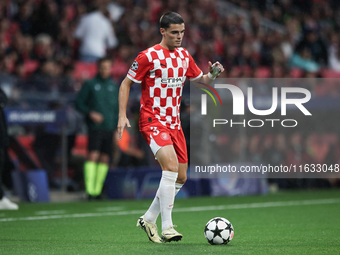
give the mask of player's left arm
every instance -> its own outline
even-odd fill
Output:
[[[196,84],[199,83],[209,84],[219,76],[224,70],[223,66],[217,61],[213,65],[210,60],[208,63],[209,68],[209,72],[206,74],[202,74],[202,73],[201,69],[197,66],[191,55],[189,53],[189,67],[187,71],[187,77]]]

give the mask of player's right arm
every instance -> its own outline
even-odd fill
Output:
[[[127,75],[121,84],[119,92],[119,117],[117,129],[118,131],[118,136],[120,140],[122,138],[124,127],[131,127],[128,118],[127,120],[126,112],[127,104],[129,96],[130,88],[134,83],[141,84],[143,79],[150,68],[150,63],[146,55],[142,51],[136,58],[130,68]]]
[[[127,105],[131,86],[135,83],[133,81],[127,77],[125,77],[125,78],[122,82],[119,91],[119,99],[118,97],[119,103],[119,116],[117,129],[118,131],[118,136],[120,140],[122,137],[123,131],[125,127],[131,127],[131,126],[127,117],[126,114]]]

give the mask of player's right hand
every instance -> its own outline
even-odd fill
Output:
[[[123,133],[125,127],[131,127],[131,126],[127,117],[121,117],[123,118],[119,118],[118,122],[118,126],[117,127],[119,140],[121,140]]]

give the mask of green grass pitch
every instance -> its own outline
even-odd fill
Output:
[[[117,201],[35,204],[20,204],[20,211],[0,211],[0,254],[142,254],[290,254],[340,254],[340,190],[287,192],[263,196],[227,197],[210,197],[183,199],[176,200],[173,216],[174,223],[178,225],[177,230],[184,235],[182,241],[163,244],[155,244],[148,241],[146,234],[135,226],[137,219],[148,207],[152,200]],[[235,229],[235,237],[229,245],[211,246],[204,238],[203,230],[207,220],[217,216],[224,217],[231,221]]]

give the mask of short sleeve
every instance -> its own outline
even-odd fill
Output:
[[[199,67],[198,67],[190,54],[188,54],[189,56],[189,65],[188,69],[186,73],[186,76],[192,81],[198,79],[202,77],[203,73]]]
[[[129,69],[127,76],[128,78],[136,83],[141,83],[143,80],[148,71],[149,71],[150,63],[146,55],[142,52],[135,58],[135,59],[130,68]]]

